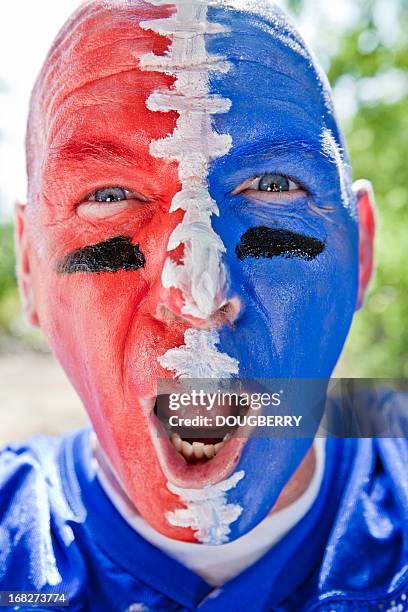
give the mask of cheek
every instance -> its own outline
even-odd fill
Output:
[[[143,275],[121,271],[113,273],[91,274],[57,274],[52,270],[47,269],[44,262],[39,263],[37,258],[33,270],[36,299],[42,329],[51,348],[61,363],[88,409],[98,403],[94,400],[97,394],[103,394],[106,400],[105,406],[114,406],[120,399],[122,392],[122,382],[125,341],[133,314],[147,293],[147,283]]]
[[[54,223],[46,233],[46,218],[35,225],[43,228],[47,238],[46,243],[41,242],[40,255],[33,253],[33,275],[37,304],[41,325],[50,346],[60,361],[89,411],[101,403],[96,397],[103,394],[105,404],[112,406],[122,401],[128,380],[127,364],[131,359],[133,366],[132,375],[136,380],[138,386],[133,385],[131,392],[141,394],[153,393],[146,386],[146,381],[151,384],[155,367],[160,368],[154,357],[156,337],[161,332],[150,316],[156,309],[154,302],[157,293],[153,290],[159,283],[169,235],[182,216],[178,213],[169,215],[157,209],[151,220],[141,227],[135,222],[133,227],[129,218],[123,220],[124,227],[117,227],[117,220],[104,224],[90,224],[73,217],[62,223]],[[66,261],[66,256],[87,245],[96,245],[120,234],[126,235],[133,244],[138,244],[145,263],[137,270],[131,271],[118,269],[114,272],[60,273],[54,272],[60,262]],[[175,190],[176,184],[172,183],[171,189]]]
[[[162,353],[160,342],[164,343],[167,349],[173,338],[160,339],[160,330],[146,311],[147,284],[131,273],[121,271],[114,274],[60,275],[40,267],[37,260],[32,267],[41,325],[51,349],[60,362],[81,398],[88,412],[100,443],[117,471],[127,486],[127,490],[141,514],[166,535],[183,539],[193,539],[191,530],[172,528],[166,519],[166,512],[175,508],[179,502],[168,489],[148,432],[147,422],[140,396],[154,389],[158,366],[156,353]]]
[[[357,291],[357,261],[354,241],[343,236],[340,247],[336,240],[331,241],[324,252],[313,261],[303,261],[296,258],[248,259],[242,262],[231,261],[232,287],[240,296],[245,306],[244,313],[233,336],[227,331],[223,334],[224,346],[240,363],[240,376],[325,376],[330,375],[337,361],[348,333],[355,307]]]
[[[146,267],[134,272],[120,270],[114,273],[86,273],[58,274],[36,261],[33,275],[35,279],[36,299],[42,329],[51,349],[60,362],[81,398],[93,421],[108,419],[112,427],[120,429],[127,424],[129,414],[124,408],[129,407],[137,419],[142,418],[134,407],[141,397],[151,397],[157,393],[156,382],[158,378],[171,376],[171,372],[163,371],[157,359],[169,349],[183,343],[185,326],[176,322],[170,327],[155,317],[161,285],[162,258],[157,257],[147,248]]]

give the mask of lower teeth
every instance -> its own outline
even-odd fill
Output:
[[[203,460],[201,459],[207,460],[213,458],[221,449],[228,438],[228,434],[224,437],[223,441],[213,444],[205,444],[202,442],[195,442],[191,443],[181,438],[178,434],[175,433],[171,435],[170,439],[175,449],[188,461]]]

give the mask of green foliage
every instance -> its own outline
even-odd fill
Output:
[[[287,6],[290,12],[291,11],[293,13],[299,12],[302,6],[302,0],[287,0]]]
[[[20,308],[18,302],[18,294],[16,286],[14,246],[13,231],[12,225],[0,225],[0,330],[9,331],[11,323],[16,314],[20,312]]]
[[[347,371],[354,376],[381,377],[399,377],[408,376],[408,265],[408,107],[407,98],[386,101],[386,91],[385,100],[376,103],[360,100],[357,112],[352,122],[345,126],[345,133],[355,178],[367,177],[373,184],[376,196],[377,210],[376,274],[364,307],[355,317],[346,352]],[[381,77],[389,71],[401,70],[408,77],[408,40],[405,35],[408,25],[408,3],[404,2],[400,8],[401,37],[391,48],[380,43],[368,53],[362,51],[360,42],[367,31],[373,40],[378,36],[371,17],[375,2],[366,0],[365,4],[366,14],[362,24],[342,40],[340,49],[332,61],[328,77],[334,86],[343,75],[350,75],[358,79]]]
[[[10,289],[15,286],[15,263],[13,237],[13,229],[11,225],[0,225],[0,301]]]
[[[348,349],[348,356],[360,376],[408,376],[407,350],[408,344],[408,252],[407,234],[408,222],[408,191],[406,166],[408,158],[408,112],[406,100],[392,105],[379,104],[371,108],[361,108],[354,120],[347,137],[355,177],[367,177],[372,181],[376,193],[377,207],[376,274],[368,297],[362,311],[356,315]]]

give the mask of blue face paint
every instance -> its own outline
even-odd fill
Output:
[[[237,376],[244,378],[329,378],[341,351],[351,322],[357,298],[358,238],[348,165],[333,112],[329,90],[298,34],[292,30],[279,11],[262,2],[246,3],[244,12],[223,4],[179,1],[171,18],[143,23],[142,27],[172,36],[169,48],[165,56],[147,55],[142,58],[142,68],[172,74],[176,79],[169,91],[154,90],[145,103],[150,110],[166,112],[174,109],[179,115],[173,133],[150,144],[152,156],[177,161],[181,188],[172,201],[170,212],[182,209],[185,214],[168,239],[168,253],[183,245],[182,262],[166,259],[161,278],[163,289],[178,289],[184,301],[179,314],[207,322],[224,308],[238,303],[242,307],[233,327],[186,329],[183,346],[172,347],[158,358],[160,365],[175,376],[210,378]],[[166,516],[171,525],[192,528],[198,541],[219,544],[238,537],[253,527],[269,512],[313,440],[251,438],[244,448],[237,465],[228,478],[202,489],[177,487],[169,480],[166,487],[184,503]],[[316,396],[304,396],[296,386],[286,407],[288,414],[312,409],[316,418]],[[257,191],[256,178],[266,174],[285,176],[279,185],[295,185],[295,189],[281,193]],[[253,240],[262,227],[263,248],[255,252]]]
[[[238,360],[240,377],[329,378],[341,352],[355,310],[358,281],[358,236],[348,165],[338,127],[330,106],[330,92],[314,67],[303,44],[286,23],[279,12],[271,10],[270,18],[232,9],[212,7],[208,9],[208,20],[225,26],[230,32],[206,37],[207,52],[225,57],[231,69],[224,73],[210,73],[210,92],[231,100],[231,110],[214,116],[212,122],[217,133],[231,135],[232,146],[226,155],[213,161],[210,167],[209,190],[220,209],[220,216],[212,218],[212,225],[226,247],[226,262],[230,277],[230,292],[240,298],[245,307],[233,330],[226,328],[220,331],[219,350]],[[236,538],[251,529],[268,513],[310,446],[311,440],[279,439],[249,439],[234,473],[244,471],[245,475],[228,494],[228,502],[239,504],[243,509],[241,516],[230,525],[230,539]],[[261,257],[237,257],[236,250],[244,234],[259,226],[300,234],[326,245],[315,258]],[[266,173],[286,175],[300,185],[302,189],[292,193],[267,195],[246,190],[238,195],[231,193],[244,181]]]

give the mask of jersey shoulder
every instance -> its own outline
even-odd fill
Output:
[[[74,538],[69,521],[75,519],[64,493],[58,463],[58,455],[61,448],[62,438],[46,436],[35,436],[23,444],[12,444],[5,447],[0,453],[0,590],[50,590],[62,581],[60,566],[67,560],[68,550]]]

